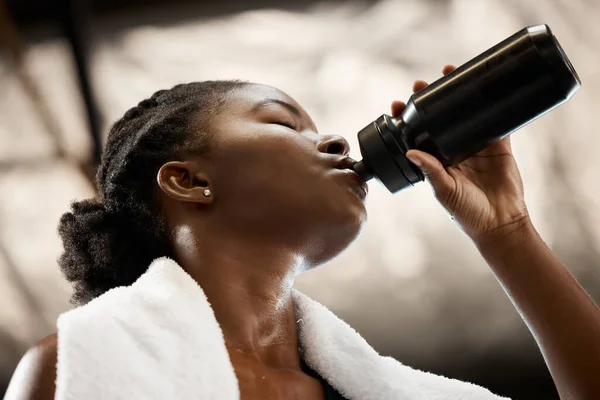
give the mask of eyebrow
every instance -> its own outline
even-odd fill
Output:
[[[258,103],[254,106],[252,110],[253,112],[257,110],[262,107],[272,104],[278,104],[284,107],[297,117],[301,119],[301,114],[299,110],[294,106],[284,101],[277,99],[270,98],[262,101]]]

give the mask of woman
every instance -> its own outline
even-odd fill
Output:
[[[320,135],[307,113],[291,98],[272,87],[238,82],[205,82],[185,85],[158,92],[129,111],[112,127],[97,177],[100,199],[74,202],[72,211],[61,218],[59,230],[66,249],[59,262],[66,278],[74,284],[76,303],[83,304],[118,286],[130,285],[143,275],[154,258],[169,256],[203,289],[220,326],[243,399],[313,399],[343,397],[302,362],[297,335],[297,324],[291,290],[295,276],[335,257],[356,239],[366,219],[365,186],[350,169],[347,142],[340,137]],[[423,170],[441,204],[476,245],[533,334],[543,354],[562,399],[600,399],[600,314],[596,305],[543,242],[533,226],[526,209],[520,175],[507,138],[457,166],[445,169],[433,156],[414,150],[406,155]],[[16,398],[35,399],[54,398],[58,336],[52,335],[34,346],[22,360],[8,392]],[[392,115],[399,115],[406,105],[397,101],[392,104]],[[416,81],[412,90],[421,91],[428,83]],[[455,67],[445,66],[442,73],[448,74]]]

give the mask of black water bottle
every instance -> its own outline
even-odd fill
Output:
[[[393,193],[424,180],[421,171],[404,156],[409,149],[418,149],[431,154],[441,161],[444,166],[454,166],[571,98],[582,83],[559,43],[547,25],[538,25],[525,28],[430,85],[423,90],[412,95],[403,114],[396,119],[384,114],[359,132],[358,138],[363,159],[354,166],[354,170],[365,180],[376,177]]]

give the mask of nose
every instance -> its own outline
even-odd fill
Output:
[[[329,135],[325,136],[322,136],[317,146],[318,151],[323,153],[341,155],[348,155],[350,151],[350,146],[346,139],[340,136],[336,135]]]

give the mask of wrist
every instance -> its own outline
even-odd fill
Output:
[[[472,238],[473,242],[484,257],[503,258],[507,254],[511,252],[525,244],[539,239],[538,233],[528,215],[514,222],[495,229],[492,231],[484,233]]]

